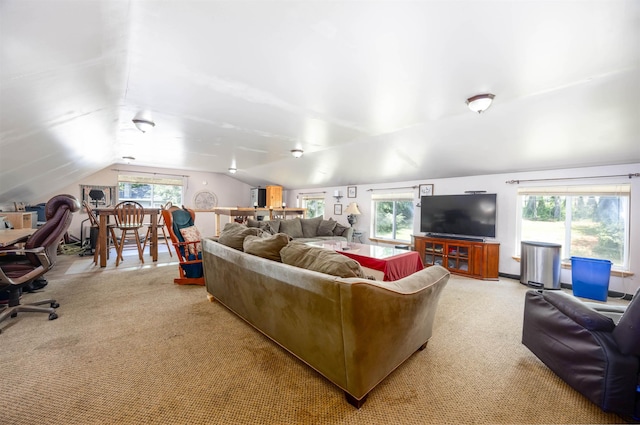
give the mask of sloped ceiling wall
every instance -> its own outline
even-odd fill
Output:
[[[427,1],[419,2],[210,1],[4,0],[0,4],[0,202],[17,199],[29,202],[133,155],[136,165],[224,173],[231,165],[239,169],[234,177],[250,185],[280,184],[288,188],[317,187],[640,162],[640,2],[631,0],[531,2],[457,1]],[[472,114],[463,100],[482,91],[496,94],[495,104],[483,115]],[[141,134],[130,120],[141,113],[157,123],[153,133]],[[289,153],[292,148],[302,148],[306,155],[296,160]]]

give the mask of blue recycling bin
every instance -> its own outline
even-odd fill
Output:
[[[612,262],[608,260],[605,260],[581,257],[571,257],[572,277],[572,288],[574,296],[602,301],[607,301],[610,274]]]

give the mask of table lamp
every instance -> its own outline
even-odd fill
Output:
[[[348,214],[347,219],[352,228],[357,221],[356,215],[360,215],[361,213],[358,208],[357,204],[355,202],[351,202],[347,207],[345,211],[346,214]]]

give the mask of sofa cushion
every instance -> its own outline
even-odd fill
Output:
[[[280,221],[282,220],[269,220],[267,221],[263,221],[261,224],[260,228],[272,234],[281,233],[280,230]]]
[[[241,251],[243,250],[243,243],[246,236],[260,236],[265,232],[260,229],[246,226],[238,223],[227,223],[221,233],[218,242],[222,244]]]
[[[318,227],[317,232],[317,236],[334,236],[333,232],[336,226],[337,222],[333,220],[322,220]]]
[[[202,237],[199,231],[196,226],[191,226],[180,229],[180,233],[181,233],[185,242],[197,242],[201,241]],[[195,255],[202,251],[201,244],[197,243],[198,244],[188,244],[188,253]]]
[[[259,228],[260,226],[261,221],[249,217],[248,219],[247,217],[247,227],[250,227]]]
[[[357,277],[364,278],[365,276],[359,263],[332,250],[319,247],[315,247],[300,243],[295,242],[287,245],[279,252],[283,263],[294,266],[327,274],[344,278]]]
[[[303,237],[307,238],[311,238],[317,236],[319,226],[323,220],[323,215],[317,217],[306,219],[300,219],[301,225],[302,227]]]
[[[280,250],[288,244],[291,238],[287,234],[279,233],[274,235],[248,236],[244,239],[243,246],[243,250],[247,253],[279,262],[281,263]]]
[[[343,236],[343,233],[349,228],[338,223],[336,221],[336,225],[333,231],[333,235],[336,236]]]
[[[285,233],[294,238],[300,238],[304,237],[301,222],[299,218],[294,218],[296,219],[284,220],[280,221],[279,233]]]

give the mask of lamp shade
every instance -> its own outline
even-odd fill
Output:
[[[351,215],[361,215],[361,213],[356,203],[354,202],[353,202],[349,204],[345,210],[345,213]]]
[[[471,110],[478,113],[482,113],[483,112],[490,107],[495,96],[496,95],[490,94],[480,94],[467,99],[466,103]]]

